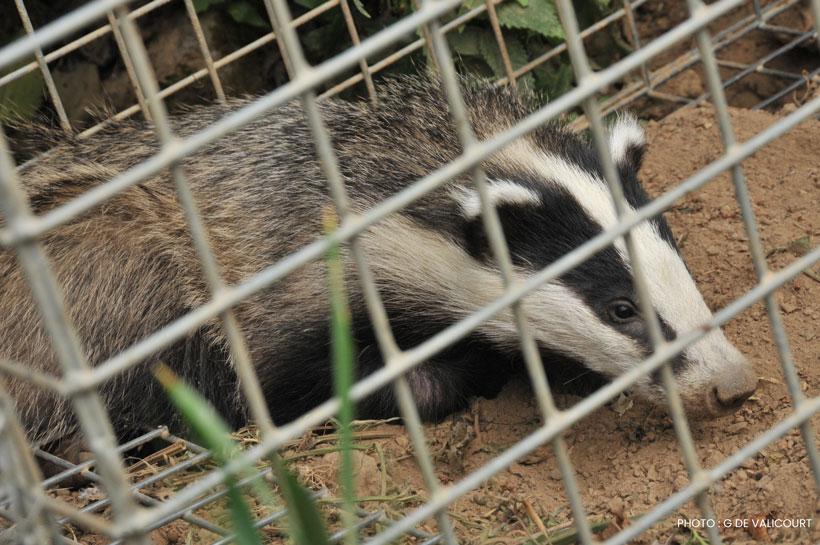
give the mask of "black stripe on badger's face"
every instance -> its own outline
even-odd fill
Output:
[[[522,178],[511,178],[502,182],[495,181],[490,183],[490,194],[496,206],[514,266],[523,271],[536,272],[602,232],[602,228],[566,189],[554,183],[533,183]],[[605,324],[619,333],[631,337],[642,349],[644,355],[650,352],[650,344],[647,332],[637,310],[638,302],[634,290],[630,270],[615,247],[609,246],[559,278],[560,283],[573,292]],[[481,216],[476,215],[467,220],[464,230],[467,251],[475,258],[489,265],[494,262]],[[479,202],[463,202],[467,213],[477,213]],[[672,340],[675,335],[667,323],[661,321],[667,339]]]
[[[648,203],[649,199],[638,179],[637,174],[641,167],[645,150],[644,135],[636,120],[631,116],[624,114],[610,130],[609,139],[611,152],[618,169],[626,201],[635,210]],[[550,151],[555,155],[559,156],[568,163],[596,178],[604,179],[603,168],[598,154],[587,142],[576,135],[553,130],[542,129],[533,135],[537,148]],[[650,218],[663,240],[678,251],[671,229],[661,216]]]

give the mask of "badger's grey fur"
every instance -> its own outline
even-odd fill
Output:
[[[96,365],[210,299],[170,178],[167,171],[132,188],[42,239],[88,359]],[[183,162],[226,282],[235,284],[320,236],[322,211],[332,206],[303,112],[296,102],[251,123]],[[500,295],[502,288],[481,223],[479,200],[466,173],[366,231],[361,238],[400,347],[409,348]],[[551,124],[511,144],[483,162],[518,274],[526,277],[616,222],[597,156],[585,140]],[[363,211],[458,156],[461,150],[443,96],[434,83],[401,79],[382,86],[378,104],[325,101],[321,106],[355,210]],[[612,378],[635,365],[649,353],[647,334],[637,308],[626,251],[621,241],[527,297],[524,305],[547,368],[570,365]],[[234,308],[276,422],[287,421],[331,395],[324,263],[315,261]],[[467,338],[409,373],[408,379],[424,418],[437,418],[464,405],[469,396],[494,394],[519,361],[518,340],[509,310],[492,318]],[[22,174],[33,210],[43,214],[157,152],[153,130],[141,122],[129,122],[84,141],[64,143]],[[756,389],[756,375],[718,329],[672,362],[687,408],[713,417],[734,410]],[[702,324],[710,314],[679,256],[669,228],[659,217],[634,230],[650,281],[650,291],[668,338]],[[231,364],[225,338],[216,319],[150,359],[165,362],[213,401],[234,424],[245,422],[248,413]],[[57,371],[50,345],[11,250],[0,252],[0,356],[52,373]],[[169,421],[172,411],[145,363],[104,385],[101,393],[119,430]],[[533,108],[510,90],[465,84],[464,95],[474,130],[482,140],[514,124]],[[7,379],[29,433],[36,437],[72,427],[68,402],[14,379]],[[636,176],[643,150],[643,135],[633,119],[623,118],[610,130],[611,148],[633,208],[647,202]],[[365,375],[382,365],[349,255],[345,255],[360,374]],[[213,105],[174,119],[176,133],[187,136],[222,116],[227,108]],[[384,417],[397,412],[391,390],[386,388],[359,405],[360,417]],[[634,389],[655,402],[664,399],[657,377],[646,377]]]

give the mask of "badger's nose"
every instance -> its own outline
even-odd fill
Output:
[[[758,379],[757,375],[751,367],[744,363],[722,373],[715,385],[713,392],[715,404],[723,411],[732,412],[738,409],[756,390],[758,383]]]

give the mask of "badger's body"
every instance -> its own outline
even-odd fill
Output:
[[[43,241],[90,363],[100,363],[209,300],[209,293],[167,171],[123,193],[44,237]],[[250,124],[182,162],[226,282],[236,284],[321,236],[322,212],[333,205],[301,108],[295,102]],[[497,297],[503,289],[482,226],[479,200],[466,173],[370,228],[360,237],[400,348],[410,348]],[[512,144],[483,163],[518,274],[524,278],[616,222],[597,156],[585,140],[551,124]],[[460,148],[444,98],[433,83],[403,79],[384,86],[378,104],[325,101],[321,107],[353,207],[361,212],[460,155]],[[627,256],[620,242],[525,298],[525,308],[547,369],[561,365],[611,378],[636,364],[650,352],[646,330],[638,314]],[[324,262],[309,264],[234,308],[275,421],[287,421],[331,396],[327,299]],[[205,394],[235,424],[244,423],[248,414],[217,319],[100,388],[119,430],[173,421],[173,412],[149,370],[150,361],[163,361]],[[462,407],[471,396],[495,394],[519,362],[519,345],[511,314],[508,310],[487,321],[468,337],[407,374],[423,417],[436,418]],[[151,128],[133,121],[84,141],[58,145],[46,159],[21,172],[32,206],[40,214],[66,202],[158,151]],[[756,376],[720,331],[715,331],[672,362],[687,406],[712,416],[732,411],[755,390]],[[657,310],[668,338],[702,324],[710,314],[679,256],[667,224],[658,217],[635,231]],[[52,373],[60,372],[12,251],[3,248],[0,258],[0,356]],[[511,91],[469,85],[463,90],[475,132],[482,140],[512,125],[530,111]],[[37,437],[73,427],[68,402],[15,379],[7,379],[29,433]],[[642,134],[628,118],[611,130],[611,145],[631,206],[638,207],[647,199],[636,178],[642,151]],[[344,254],[361,377],[383,365],[349,254]],[[226,107],[212,106],[175,119],[175,132],[185,137],[224,115]],[[360,417],[383,417],[397,414],[391,389],[385,388],[359,405]],[[645,397],[662,402],[663,394],[656,377],[646,377],[634,389]]]

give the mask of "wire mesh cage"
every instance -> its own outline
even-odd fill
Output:
[[[742,166],[820,113],[820,1],[599,2],[607,8],[581,28],[583,3],[539,1],[556,35],[537,44],[511,39],[511,10],[524,10],[526,2],[426,0],[380,29],[368,21],[366,31],[360,2],[264,2],[247,41],[213,49],[213,30],[200,1],[156,0],[128,5],[122,0],[96,0],[35,27],[24,0],[15,0],[19,37],[0,48],[0,88],[17,101],[33,86],[45,88],[33,109],[46,110],[68,139],[97,139],[110,126],[136,115],[152,121],[157,151],[107,180],[36,216],[20,184],[31,164],[48,161],[48,152],[30,157],[11,152],[5,135],[0,136],[0,242],[4,252],[15,253],[59,362],[60,376],[41,372],[0,353],[0,541],[10,543],[230,543],[238,538],[218,514],[229,491],[222,483],[241,473],[239,461],[218,468],[205,449],[163,427],[119,445],[96,390],[205,324],[218,321],[257,431],[248,434],[242,460],[271,480],[263,461],[332,419],[341,406],[336,397],[279,426],[272,421],[233,308],[313,260],[321,259],[334,243],[349,243],[384,364],[349,391],[357,402],[387,385],[393,388],[406,431],[378,429],[407,452],[417,479],[392,498],[403,496],[402,510],[370,509],[379,499],[361,503],[354,525],[330,536],[378,543],[507,542],[719,542],[790,530],[786,542],[818,541],[820,472],[816,424],[809,419],[820,410],[819,376],[805,371],[803,361],[818,363],[816,218],[820,158],[812,165],[812,151],[783,147],[783,153],[808,152],[809,168],[766,183],[789,185],[789,176],[802,176],[816,185],[795,189],[793,215],[767,222],[795,224],[803,236],[773,249],[758,221],[760,204]],[[720,299],[720,308],[697,328],[667,340],[653,309],[646,277],[637,266],[634,278],[653,349],[640,363],[572,405],[556,407],[522,300],[622,238],[632,263],[642,263],[629,234],[642,222],[672,208],[683,215],[697,212],[688,196],[728,172],[731,188],[715,214],[734,217],[742,233],[729,245],[705,248],[715,258],[744,253],[750,281]],[[166,171],[184,212],[209,299],[159,329],[92,366],[69,319],[40,240],[122,192]],[[339,228],[236,284],[223,278],[208,235],[209,218],[196,203],[182,161],[251,122],[299,98],[339,216]],[[455,177],[468,172],[479,194],[502,295],[408,350],[399,348],[359,236]],[[519,277],[488,192],[483,160],[550,121],[562,118],[573,130],[590,130],[615,207],[615,224],[532,275]],[[455,159],[360,214],[353,211],[318,102],[338,96],[378,101],[379,75],[405,62],[425,63],[440,80],[462,149]],[[521,434],[500,447],[479,439],[489,408],[446,421],[442,448],[430,450],[438,427],[424,427],[406,378],[408,372],[508,308],[519,337],[528,382],[521,396],[534,400],[528,425],[501,425]],[[668,361],[716,329],[763,301],[755,321],[769,324],[779,376],[763,378],[780,386],[779,397],[754,409],[767,419],[720,450],[719,439],[692,432]],[[590,498],[595,478],[577,465],[578,431],[593,412],[652,373],[665,385],[671,422],[664,421],[679,473],[671,474],[664,466],[633,470],[637,480],[669,482],[625,509],[616,464],[606,476],[612,495]],[[679,183],[656,180],[659,196],[634,212],[625,198],[603,120],[608,113],[630,108],[657,120],[673,113],[687,128],[713,129],[714,152],[684,160],[702,167],[678,175]],[[487,21],[480,57],[496,83],[527,91],[538,79],[566,82],[544,106],[491,137],[479,140],[466,117],[453,52],[463,62],[474,42],[467,25]],[[90,454],[82,462],[48,450],[57,437],[28,441],[9,392],[9,381],[24,381],[69,398]],[[278,57],[280,69],[269,67],[276,85],[193,133],[176,136],[164,102],[204,95],[226,104],[236,87],[230,69],[242,62]],[[105,57],[118,59],[124,97],[93,118],[82,113],[89,101],[67,100],[61,72],[78,69],[73,55],[105,42]],[[802,468],[794,504],[730,513],[714,496],[721,487],[742,489],[741,480],[769,499],[781,459]],[[176,10],[185,17],[157,27],[164,40],[181,19],[198,60],[160,78],[162,55],[146,44],[135,26]],[[562,510],[545,509],[500,481],[548,447],[549,477],[560,489]],[[305,36],[330,16],[349,46],[326,58],[311,48]],[[285,539],[283,506],[259,510],[255,525],[271,543]],[[751,127],[733,128],[734,106],[778,114]],[[340,502],[318,485],[313,496],[331,512]],[[487,513],[470,519],[459,502],[469,497]],[[708,433],[736,435],[748,425],[715,426]],[[380,474],[387,475],[383,444],[373,442]],[[637,443],[648,433],[638,423],[626,433]],[[683,134],[680,152],[685,155],[687,138],[707,138],[704,133]],[[791,329],[798,309],[809,326]],[[789,286],[791,300],[777,300],[776,290]],[[505,502],[487,508],[487,499],[506,494]],[[51,464],[54,475],[43,480],[40,465]],[[9,125],[15,135],[26,130],[19,122]],[[705,454],[696,448],[701,441],[711,442]],[[669,138],[667,124],[654,133]],[[595,451],[610,462],[618,455]],[[10,317],[22,309],[0,309]]]

